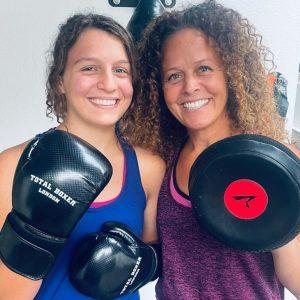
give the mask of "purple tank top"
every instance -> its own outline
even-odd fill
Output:
[[[178,190],[172,167],[166,174],[160,193],[158,203],[158,233],[162,244],[163,260],[163,272],[156,286],[156,299],[163,300],[230,299],[256,300],[273,299],[284,299],[284,290],[275,273],[271,252],[255,253],[237,251],[221,243],[213,238],[198,224],[191,207],[188,197]]]

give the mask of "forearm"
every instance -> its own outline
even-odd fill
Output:
[[[24,300],[31,300],[34,298],[38,291],[43,280],[34,281],[24,277],[14,272],[9,269],[0,261],[0,299],[4,299],[17,300],[21,299]]]
[[[299,236],[282,247],[272,251],[276,273],[281,283],[297,297],[297,299],[300,299],[300,236]]]

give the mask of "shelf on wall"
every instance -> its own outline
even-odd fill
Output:
[[[300,128],[294,127],[293,126],[292,131],[294,131],[299,134],[300,134]]]
[[[297,128],[296,127],[292,128],[291,140],[293,144],[294,142],[296,146],[300,151],[300,128]]]

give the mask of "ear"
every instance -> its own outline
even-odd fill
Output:
[[[65,90],[64,86],[63,79],[64,78],[60,77],[59,84],[59,90],[61,94],[65,94]]]

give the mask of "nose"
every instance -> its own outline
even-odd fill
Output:
[[[196,76],[190,75],[186,75],[184,79],[184,92],[189,95],[193,94],[196,91],[200,89],[200,85],[201,85],[198,78]]]
[[[112,92],[116,90],[117,86],[116,79],[113,73],[109,71],[105,71],[100,74],[98,79],[97,86],[98,89],[103,90],[107,92]]]

